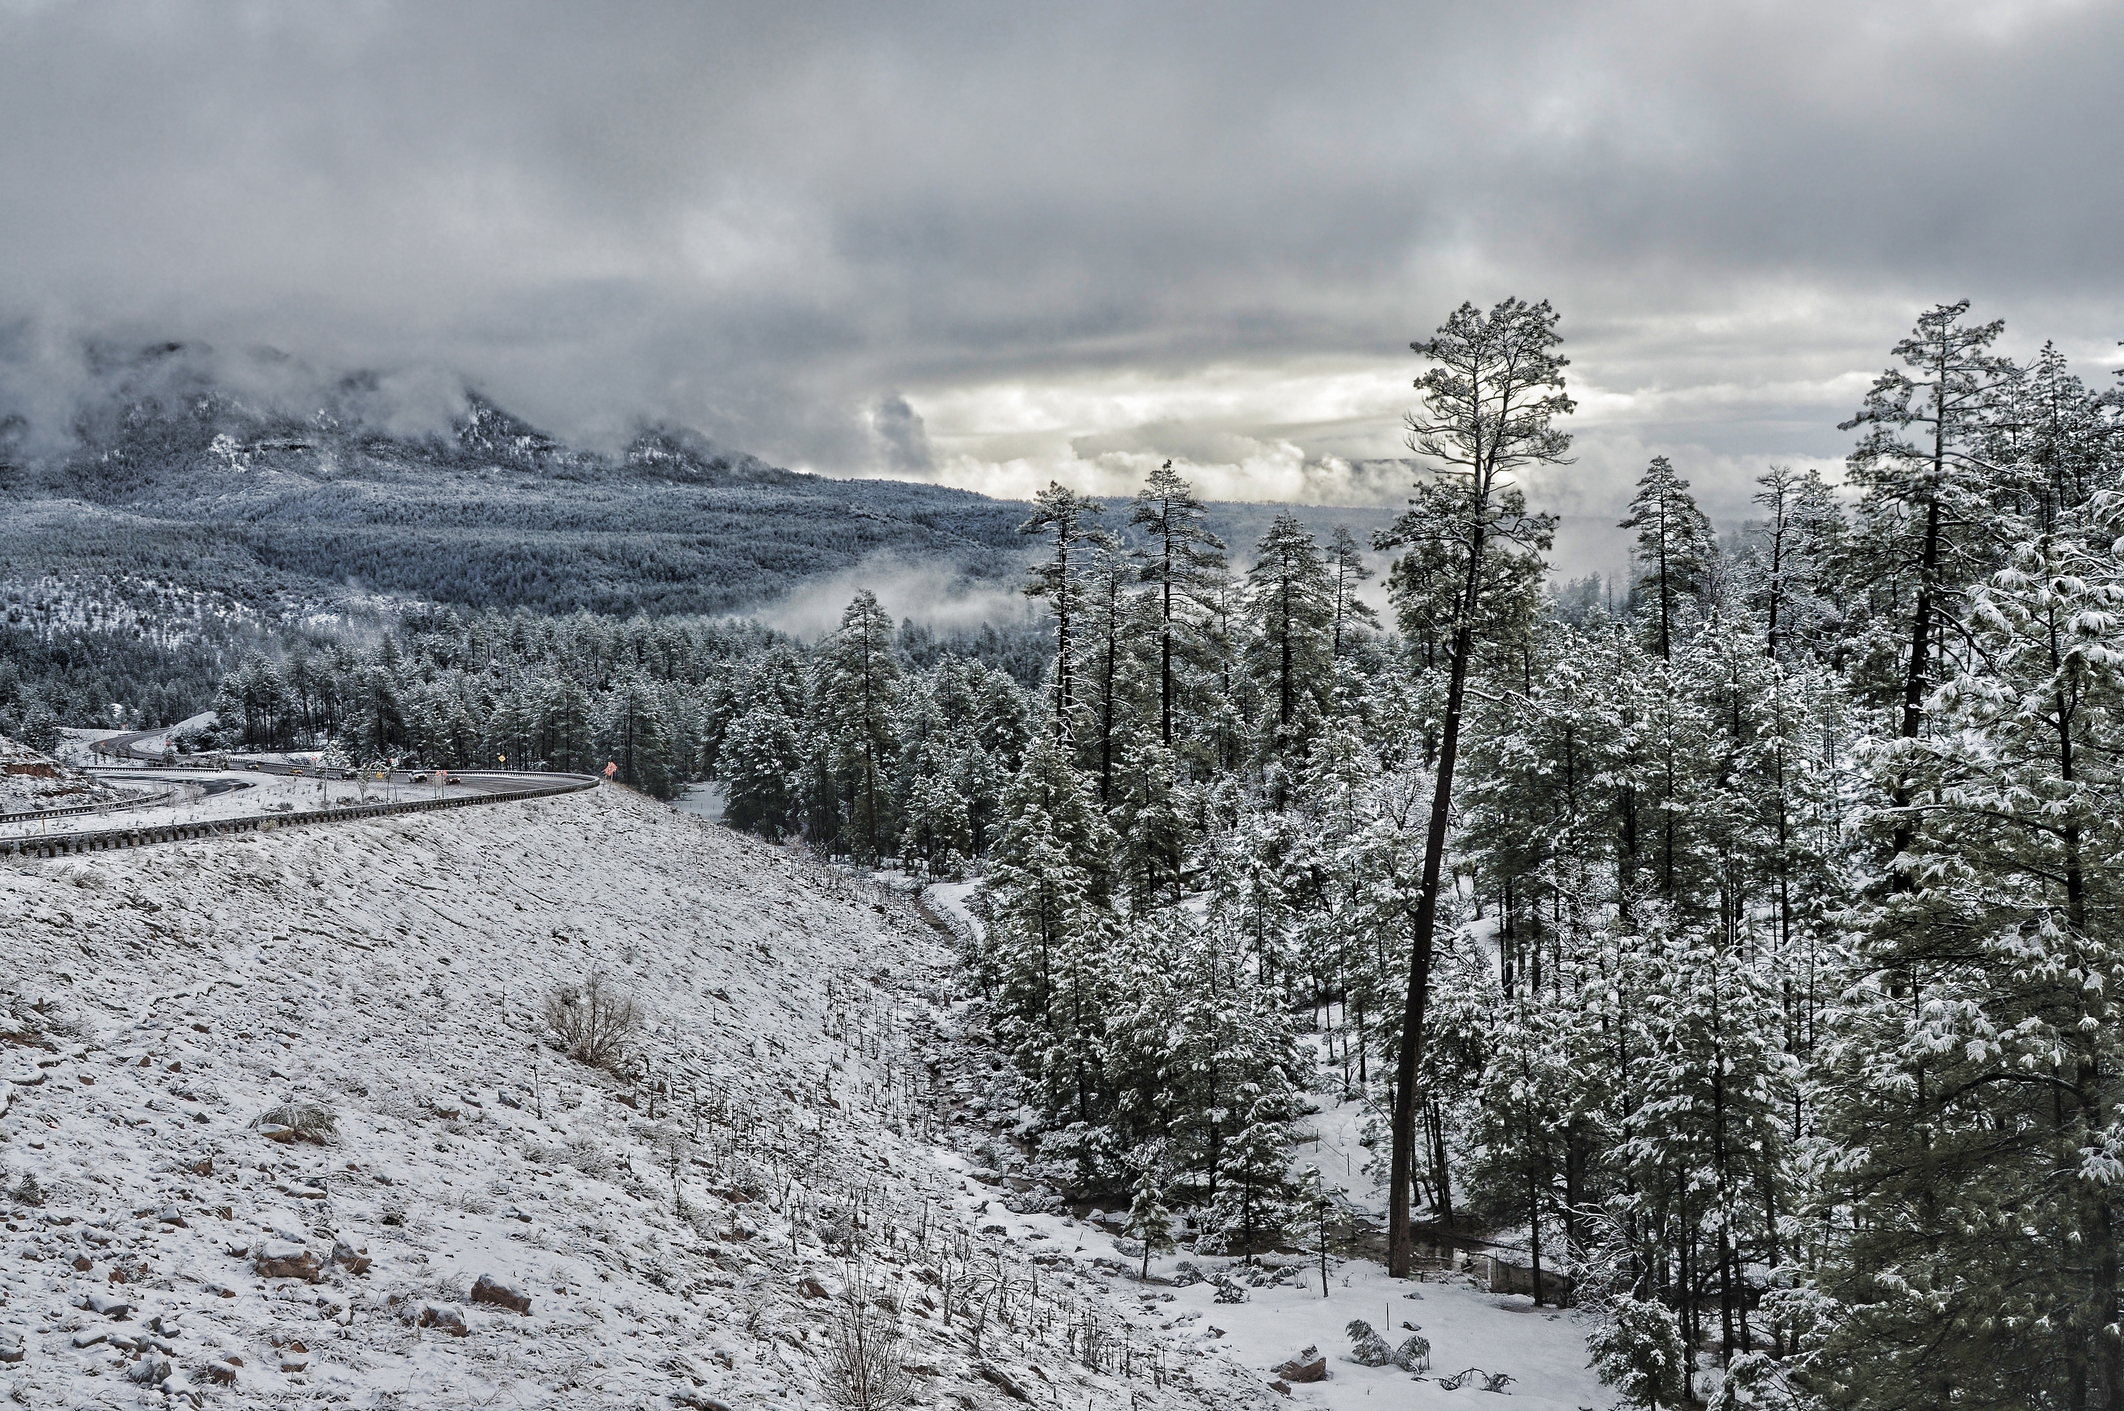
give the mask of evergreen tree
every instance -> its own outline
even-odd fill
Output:
[[[830,770],[845,808],[847,840],[856,856],[874,865],[884,857],[893,839],[892,801],[885,771],[898,754],[896,715],[900,670],[893,645],[894,627],[872,593],[864,589],[851,600],[835,633],[823,644],[819,655],[817,696],[822,724],[829,733]]]
[[[1677,475],[1666,456],[1657,456],[1640,481],[1628,515],[1617,527],[1636,529],[1636,556],[1641,567],[1631,595],[1656,622],[1656,642],[1661,660],[1671,659],[1673,639],[1683,605],[1702,602],[1708,594],[1718,547],[1710,525],[1688,492],[1688,482]]]
[[[1378,612],[1357,596],[1359,585],[1374,575],[1364,559],[1362,547],[1347,526],[1338,524],[1334,528],[1326,560],[1333,583],[1332,656],[1338,662],[1344,654],[1346,640],[1362,626],[1378,627]]]
[[[1465,303],[1429,341],[1411,345],[1435,365],[1418,380],[1425,406],[1409,416],[1410,447],[1439,467],[1380,545],[1427,545],[1458,582],[1442,620],[1451,626],[1448,683],[1405,1004],[1392,1136],[1388,1259],[1390,1274],[1406,1277],[1413,1254],[1408,1222],[1415,1136],[1415,1078],[1420,1062],[1431,961],[1463,712],[1478,633],[1494,619],[1501,590],[1532,585],[1528,559],[1547,547],[1553,532],[1549,519],[1529,515],[1512,475],[1531,466],[1563,462],[1569,439],[1553,422],[1573,405],[1562,389],[1566,359],[1557,353],[1556,314],[1547,305],[1507,299],[1486,314]]]
[[[1020,534],[1048,536],[1052,547],[1049,556],[1034,565],[1026,591],[1027,596],[1047,599],[1055,627],[1053,729],[1057,739],[1069,736],[1074,708],[1077,650],[1073,635],[1081,614],[1083,553],[1096,532],[1088,519],[1104,513],[1104,506],[1052,481],[1047,489],[1036,494],[1034,511],[1019,529]]]
[[[1171,1251],[1174,1247],[1170,1229],[1172,1217],[1164,1202],[1164,1191],[1169,1177],[1165,1169],[1163,1147],[1157,1143],[1148,1143],[1132,1154],[1131,1162],[1137,1173],[1125,1226],[1128,1235],[1142,1244],[1140,1281],[1147,1283],[1150,1261],[1154,1254]]]
[[[1158,607],[1160,742],[1170,749],[1174,742],[1173,722],[1176,704],[1175,659],[1183,635],[1201,632],[1201,618],[1210,612],[1213,592],[1225,569],[1224,544],[1204,526],[1205,508],[1194,496],[1188,482],[1175,473],[1170,459],[1149,475],[1131,504],[1130,524],[1146,530],[1150,541],[1142,556],[1141,580],[1152,584]]]
[[[1128,590],[1137,575],[1129,558],[1111,536],[1098,535],[1089,542],[1090,557],[1083,590],[1084,616],[1084,663],[1089,697],[1084,707],[1091,720],[1079,736],[1098,779],[1101,804],[1112,804],[1118,755],[1134,726],[1134,658],[1144,625],[1139,619],[1143,607]]]
[[[2115,927],[2124,870],[2124,785],[2117,723],[2124,690],[2124,580],[2108,540],[2124,523],[2080,524],[2078,533],[2040,536],[1974,597],[1966,624],[1974,662],[1934,697],[1941,728],[1930,739],[1889,741],[1874,756],[1889,804],[1872,815],[1872,827],[1905,840],[1890,856],[1902,884],[1872,902],[1858,945],[1848,1012],[1826,1050],[1834,1154],[1825,1204],[1840,1211],[1824,1284],[1842,1309],[1813,1371],[1822,1392],[1853,1406],[2114,1406],[2124,1394],[2118,1236],[2124,1180],[2119,994],[2124,962]]]
[[[731,825],[777,841],[797,831],[800,821],[805,756],[796,725],[773,700],[757,703],[728,728],[720,754],[720,775],[726,789],[725,818]]]
[[[1973,325],[1963,321],[1970,304],[1965,300],[1922,313],[1912,334],[1894,347],[1894,354],[1909,371],[1891,367],[1876,378],[1859,413],[1841,427],[1865,431],[1848,464],[1848,479],[1860,489],[1861,547],[1869,554],[1887,556],[1889,572],[1874,575],[1909,591],[1898,734],[1907,739],[1919,735],[1924,698],[1935,680],[1936,633],[1941,612],[1950,610],[1955,587],[1985,555],[1984,538],[1991,516],[1986,483],[1993,468],[1980,453],[1996,395],[2011,369],[2007,360],[1987,351],[2003,330],[2002,321]],[[1909,838],[1898,832],[1894,845],[1905,846]]]
[[[1841,617],[1831,574],[1841,554],[1845,519],[1833,493],[1816,469],[1798,476],[1786,466],[1776,465],[1755,480],[1761,488],[1752,500],[1767,513],[1750,553],[1749,605],[1763,615],[1766,655],[1783,662],[1792,656],[1786,645],[1795,639],[1818,651]]]
[[[1249,614],[1254,631],[1248,654],[1249,666],[1276,710],[1272,746],[1279,754],[1292,748],[1302,752],[1312,722],[1321,712],[1331,670],[1337,603],[1335,585],[1322,561],[1314,538],[1293,514],[1281,512],[1255,547],[1256,562],[1247,575]]]
[[[635,674],[626,675],[608,696],[599,734],[602,753],[619,766],[618,779],[657,798],[669,798],[677,792],[677,782],[672,767],[670,737],[661,705],[649,682]]]

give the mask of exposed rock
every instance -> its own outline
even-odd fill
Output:
[[[277,1239],[265,1241],[255,1261],[256,1272],[264,1278],[300,1278],[314,1283],[322,1277],[319,1258],[305,1246],[290,1241]]]
[[[18,1363],[24,1360],[25,1354],[24,1344],[20,1338],[12,1334],[0,1333],[0,1364],[11,1363]]]
[[[349,1274],[358,1276],[364,1274],[370,1267],[372,1261],[364,1250],[359,1250],[342,1240],[336,1240],[332,1254],[332,1261],[344,1268]]]
[[[467,1336],[469,1330],[460,1311],[451,1307],[426,1304],[421,1308],[417,1321],[418,1326],[424,1328],[437,1328],[459,1337]]]
[[[237,1368],[226,1361],[219,1361],[206,1364],[200,1372],[206,1381],[216,1385],[227,1386],[233,1385],[237,1378]]]
[[[829,1292],[816,1277],[807,1275],[798,1281],[797,1289],[804,1297],[812,1299],[825,1299],[831,1296]]]
[[[1294,1358],[1272,1369],[1279,1378],[1291,1383],[1312,1383],[1327,1380],[1328,1374],[1326,1359],[1315,1346],[1309,1346]]]
[[[284,1144],[293,1144],[298,1138],[298,1134],[294,1128],[266,1122],[257,1128],[258,1134],[269,1140]]]
[[[173,1370],[173,1365],[167,1357],[149,1353],[139,1357],[126,1373],[127,1380],[140,1385],[156,1385],[167,1379]]]
[[[470,1291],[470,1298],[473,1302],[498,1306],[520,1314],[529,1315],[532,1301],[528,1295],[511,1286],[497,1281],[489,1274],[481,1274]]]
[[[1279,1379],[1268,1383],[1271,1389],[1287,1397],[1291,1394],[1291,1385]]]
[[[115,1320],[122,1320],[128,1317],[131,1311],[131,1305],[129,1301],[106,1294],[92,1293],[85,1296],[84,1304],[91,1311]]]
[[[695,1392],[685,1391],[673,1391],[668,1394],[673,1404],[699,1411],[732,1411],[725,1403]]]

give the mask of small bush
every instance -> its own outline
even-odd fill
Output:
[[[9,996],[6,1007],[7,1014],[32,1035],[76,1039],[86,1036],[86,1027],[53,1000],[46,998],[32,1000],[19,996]]]
[[[822,1390],[827,1403],[855,1411],[879,1411],[903,1405],[913,1397],[912,1379],[901,1360],[902,1335],[898,1304],[869,1287],[860,1272],[856,1272],[836,1303],[836,1316],[827,1354],[822,1367]]]
[[[261,1114],[254,1125],[260,1126],[273,1125],[291,1129],[298,1139],[319,1144],[329,1143],[336,1138],[336,1115],[331,1109],[315,1104],[294,1101],[273,1108]]]
[[[636,1001],[617,990],[601,971],[578,985],[559,985],[547,997],[543,1015],[554,1044],[571,1057],[593,1067],[614,1069],[627,1058],[646,1020]]]
[[[758,1201],[765,1198],[774,1185],[773,1179],[767,1169],[749,1158],[739,1158],[734,1162],[729,1175],[729,1189],[751,1201]]]
[[[1387,1365],[1392,1359],[1392,1351],[1382,1337],[1364,1320],[1353,1320],[1346,1326],[1346,1333],[1353,1343],[1352,1359],[1363,1366],[1374,1367]]]
[[[599,1178],[614,1168],[612,1158],[591,1138],[582,1134],[570,1138],[567,1160],[586,1175]]]

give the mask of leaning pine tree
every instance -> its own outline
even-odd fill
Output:
[[[1469,677],[1479,643],[1516,615],[1511,602],[1537,581],[1527,568],[1552,541],[1553,519],[1529,513],[1513,475],[1533,466],[1564,463],[1570,438],[1552,423],[1574,408],[1565,392],[1558,317],[1548,304],[1507,299],[1486,313],[1464,303],[1433,338],[1411,346],[1435,365],[1416,381],[1424,406],[1407,417],[1408,445],[1435,466],[1379,547],[1409,545],[1407,556],[1443,571],[1397,576],[1446,585],[1445,601],[1418,610],[1449,629],[1447,692],[1411,947],[1393,1105],[1388,1272],[1406,1278],[1412,1264],[1411,1191],[1415,1160],[1416,1093],[1455,768]]]

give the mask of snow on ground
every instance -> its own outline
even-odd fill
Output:
[[[0,816],[41,809],[63,809],[121,801],[126,790],[111,786],[51,756],[47,756],[5,736],[0,736]]]
[[[137,757],[157,758],[180,738],[200,734],[214,725],[218,719],[218,712],[206,711],[140,737],[133,743],[132,751]]]
[[[677,810],[712,822],[720,822],[724,815],[727,799],[727,791],[723,783],[711,781],[685,785],[680,795],[672,804]]]
[[[1496,1295],[1470,1276],[1433,1270],[1421,1281],[1392,1281],[1377,1261],[1331,1257],[1325,1297],[1316,1256],[1263,1256],[1267,1268],[1248,1268],[1241,1259],[1180,1253],[1152,1258],[1150,1285],[1137,1281],[1140,1255],[1125,1255],[1116,1238],[1119,1220],[1079,1219],[1066,1212],[1012,1213],[984,1162],[939,1150],[938,1164],[968,1177],[955,1198],[971,1219],[1002,1228],[1020,1247],[1041,1251],[1104,1281],[1138,1336],[1172,1339],[1226,1365],[1232,1388],[1266,1386],[1278,1365],[1313,1345],[1328,1357],[1329,1380],[1291,1388],[1295,1403],[1341,1411],[1384,1406],[1452,1407],[1483,1391],[1486,1377],[1450,1391],[1437,1379],[1473,1368],[1512,1379],[1500,1385],[1522,1411],[1572,1411],[1613,1401],[1589,1369],[1584,1333],[1574,1314],[1552,1308],[1535,1309],[1528,1297]],[[1346,1329],[1352,1319],[1366,1320],[1395,1346],[1419,1330],[1432,1346],[1432,1370],[1416,1376],[1391,1366],[1372,1368],[1354,1362]],[[1246,1287],[1246,1303],[1217,1303],[1215,1282],[1221,1275]],[[1185,1261],[1210,1281],[1174,1287]]]
[[[92,779],[117,789],[159,794],[174,789],[178,792],[169,802],[112,813],[82,814],[59,818],[30,818],[0,824],[0,841],[9,838],[257,815],[278,809],[309,810],[336,804],[415,801],[439,797],[437,786],[368,782],[365,792],[357,781],[330,781],[257,772],[174,769],[95,770]]]
[[[78,766],[96,762],[96,756],[88,749],[94,743],[132,732],[114,729],[61,727],[59,741],[52,753],[54,758]]]
[[[68,1407],[818,1406],[839,1291],[859,1256],[870,1284],[902,1300],[917,1406],[1249,1409],[1280,1404],[1267,1369],[1313,1342],[1330,1356],[1331,1381],[1293,1391],[1301,1405],[1441,1404],[1473,1394],[1350,1363],[1341,1327],[1393,1293],[1374,1265],[1336,1264],[1327,1300],[1291,1275],[1236,1305],[1213,1305],[1209,1287],[1140,1286],[1106,1231],[1059,1213],[1011,1215],[1012,1179],[995,1164],[981,1082],[997,1061],[959,1039],[969,1007],[950,996],[949,945],[901,896],[609,786],[589,793],[0,867],[0,1400]],[[1598,1404],[1573,1326],[1468,1288],[1429,1285],[1410,1301],[1446,1372],[1467,1364],[1510,1373],[1527,1409]],[[539,1044],[543,1000],[597,970],[645,1005],[650,1025],[641,1063],[626,1077],[590,1069]],[[279,1139],[304,1107],[330,1114],[335,1130],[324,1144]],[[530,1298],[528,1315],[471,1297],[483,1275]]]
[[[984,923],[972,908],[972,900],[981,883],[977,880],[972,881],[931,884],[923,893],[924,900],[944,921],[947,927],[962,936],[976,941],[985,935]]]
[[[0,1399],[54,1406],[594,1407],[815,1405],[851,1256],[904,1305],[918,1405],[993,1408],[1025,1395],[1073,1407],[1244,1407],[1270,1403],[1261,1374],[1185,1341],[1113,1343],[1127,1294],[1102,1271],[1051,1268],[976,1212],[971,1183],[937,1162],[933,1057],[949,1027],[948,946],[900,897],[610,786],[589,793],[0,867],[0,1214]],[[642,1002],[651,1024],[643,1065],[626,1078],[594,1070],[540,1046],[542,1001],[596,970]],[[484,1275],[529,1297],[528,1316],[471,1298]],[[292,1139],[304,1107],[330,1114],[335,1131],[322,1145]],[[972,1290],[994,1306],[977,1348],[963,1310]]]
[[[1328,1104],[1299,1123],[1301,1139],[1294,1148],[1292,1162],[1294,1172],[1319,1169],[1327,1189],[1342,1191],[1341,1202],[1349,1208],[1383,1221],[1387,1204],[1383,1184],[1366,1168],[1374,1153],[1361,1143],[1369,1110],[1362,1100]],[[1331,1076],[1323,1071],[1321,1081],[1329,1081]]]
[[[1578,1411],[1614,1400],[1590,1370],[1584,1332],[1577,1315],[1552,1308],[1535,1309],[1530,1298],[1497,1296],[1469,1275],[1433,1269],[1421,1283],[1391,1280],[1377,1260],[1331,1258],[1327,1295],[1323,1297],[1317,1259],[1265,1255],[1266,1272],[1237,1259],[1178,1252],[1151,1260],[1151,1285],[1137,1282],[1140,1255],[1125,1258],[1115,1240],[1119,1217],[1102,1223],[1061,1211],[1012,1212],[1004,1202],[1027,1164],[994,1131],[984,1145],[1008,1170],[948,1150],[936,1153],[939,1165],[967,1176],[956,1198],[970,1217],[1006,1231],[1014,1242],[1107,1278],[1116,1300],[1127,1306],[1130,1326],[1145,1336],[1176,1338],[1226,1365],[1232,1389],[1265,1385],[1284,1361],[1313,1345],[1328,1357],[1328,1381],[1291,1387],[1293,1402],[1337,1411],[1393,1406],[1482,1408],[1487,1377],[1476,1376],[1450,1391],[1437,1380],[1473,1368],[1511,1378],[1498,1388],[1525,1411]],[[1314,1087],[1322,1110],[1304,1119],[1292,1158],[1293,1175],[1318,1167],[1349,1209],[1380,1222],[1385,1215],[1385,1194],[1364,1168],[1372,1152],[1361,1143],[1366,1112],[1361,1101],[1339,1102],[1340,1064],[1327,1065],[1320,1035],[1305,1046],[1320,1061]],[[1393,1367],[1367,1368],[1353,1361],[1346,1327],[1353,1318],[1368,1321],[1396,1347],[1417,1328],[1433,1343],[1432,1372],[1419,1377]],[[950,926],[979,936],[982,922],[969,905],[978,883],[939,883],[926,888],[923,901]],[[1240,1283],[1275,1275],[1276,1281],[1248,1288],[1245,1304],[1218,1304],[1213,1281],[1221,1274]],[[1192,1263],[1209,1281],[1172,1287],[1183,1262]],[[974,1123],[958,1130],[960,1152],[985,1143]]]

